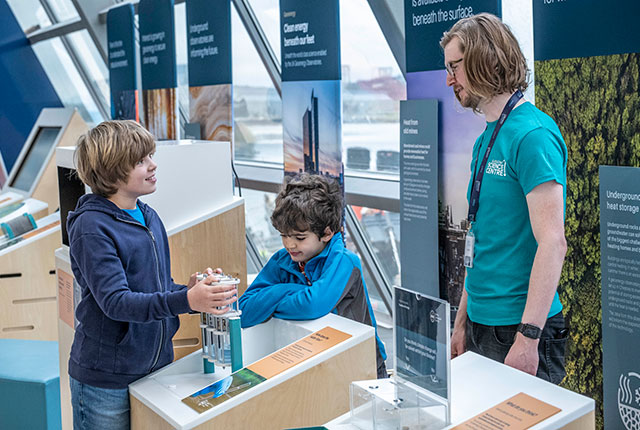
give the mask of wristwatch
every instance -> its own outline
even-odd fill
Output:
[[[521,333],[526,337],[532,339],[540,339],[542,333],[542,329],[534,325],[525,323],[520,323],[517,328],[517,331]]]

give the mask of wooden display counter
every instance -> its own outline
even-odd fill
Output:
[[[375,337],[373,328],[335,315],[330,314],[322,318],[311,321],[286,321],[273,318],[267,322],[243,331],[243,352],[245,367],[255,370],[259,365],[250,364],[311,334],[330,327],[346,334],[346,339],[315,355],[200,413],[181,401],[186,397],[230,375],[229,369],[217,369],[215,374],[204,374],[201,354],[196,352],[130,385],[131,413],[131,429],[265,429],[280,429],[319,425],[349,410],[349,386],[351,381],[374,378],[376,374]]]
[[[60,246],[60,233],[59,218],[57,214],[52,214],[37,221],[38,228],[27,233],[16,240],[14,244],[0,251],[0,338],[57,341],[56,279],[55,272],[54,250]]]

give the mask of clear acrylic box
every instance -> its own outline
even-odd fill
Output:
[[[362,430],[440,430],[448,426],[448,405],[440,399],[430,396],[422,390],[404,382],[390,379],[386,379],[352,382],[350,388],[351,424]]]

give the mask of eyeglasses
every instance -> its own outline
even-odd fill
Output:
[[[460,59],[452,61],[446,64],[445,65],[446,70],[447,72],[450,76],[455,78],[455,73],[458,67],[458,64],[463,61],[464,58],[460,58]]]

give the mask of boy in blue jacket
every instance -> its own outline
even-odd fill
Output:
[[[264,322],[273,316],[281,319],[304,320],[315,319],[332,312],[353,320],[377,327],[363,277],[360,260],[354,253],[345,248],[341,232],[343,209],[342,191],[336,182],[319,175],[302,174],[286,183],[276,199],[276,206],[271,218],[272,225],[281,233],[284,248],[275,253],[238,301],[242,313],[242,327],[249,327]],[[386,356],[384,345],[376,335],[377,378],[387,377],[385,362]]]
[[[135,121],[111,121],[102,123],[80,137],[75,154],[78,177],[94,191],[81,197],[75,210],[70,212],[67,223],[69,233],[71,268],[83,295],[75,311],[78,324],[71,350],[69,366],[74,429],[128,429],[130,424],[128,384],[172,362],[173,358],[172,338],[179,326],[178,315],[192,310],[220,314],[217,308],[235,301],[236,290],[228,286],[208,285],[216,279],[211,273],[207,279],[196,283],[196,274],[192,275],[187,286],[175,284],[171,278],[169,249],[166,231],[156,212],[137,198],[156,190],[156,165],[152,158],[155,148],[154,137]]]

